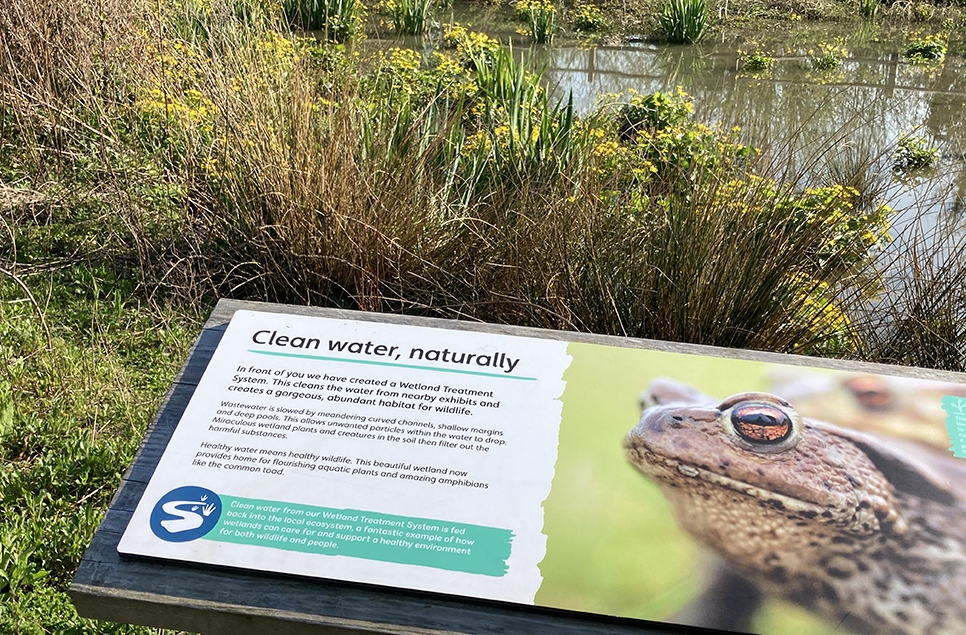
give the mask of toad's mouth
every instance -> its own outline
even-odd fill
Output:
[[[708,467],[691,464],[672,457],[659,454],[640,446],[633,446],[626,449],[631,463],[640,471],[656,480],[661,484],[675,488],[679,492],[690,484],[696,489],[716,488],[729,490],[741,494],[758,501],[762,505],[785,513],[798,515],[806,519],[821,518],[829,523],[834,516],[828,505],[822,505],[797,498],[788,494],[774,491],[717,473]]]

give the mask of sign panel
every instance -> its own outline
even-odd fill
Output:
[[[766,633],[953,633],[966,631],[966,461],[966,385],[717,357],[391,324],[240,311],[233,317],[120,543],[120,553],[416,589],[603,614]],[[751,584],[772,595],[760,608],[754,598],[730,597]]]
[[[570,361],[564,342],[373,323],[240,311],[234,316],[166,450],[119,547],[120,552],[469,595],[530,603],[540,585],[539,563],[545,555],[542,502],[550,492],[561,411],[562,375]]]

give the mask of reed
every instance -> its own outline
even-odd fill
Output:
[[[873,20],[876,16],[881,5],[881,0],[859,0],[859,12],[862,17],[869,20]]]
[[[551,44],[559,29],[558,18],[559,10],[552,0],[518,0],[515,11],[518,17],[528,24],[528,31],[534,42],[540,44]]]
[[[421,35],[425,29],[434,0],[388,0],[384,5],[392,20],[396,33],[403,35]]]
[[[707,26],[707,8],[705,0],[665,0],[659,19],[660,27],[666,39],[671,43],[688,44],[697,42],[704,36]]]
[[[325,38],[338,42],[345,42],[360,32],[363,7],[358,0],[284,0],[283,5],[284,13],[290,24],[300,29],[322,31]]]

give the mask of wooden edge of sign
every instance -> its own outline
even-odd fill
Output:
[[[607,635],[699,632],[688,628],[407,591],[382,587],[192,565],[175,562],[121,557],[116,550],[120,538],[233,314],[245,310],[463,330],[680,353],[966,383],[966,374],[687,344],[431,318],[272,304],[222,299],[216,305],[165,398],[92,541],[81,562],[68,591],[79,613],[85,617],[221,635],[272,633],[352,635],[366,633],[429,635],[526,633],[530,635]]]

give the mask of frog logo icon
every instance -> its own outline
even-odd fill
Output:
[[[223,504],[217,494],[205,488],[194,486],[184,486],[172,490],[159,499],[152,511],[150,518],[150,526],[153,533],[159,538],[168,542],[186,542],[200,538],[210,532],[219,521]]]

